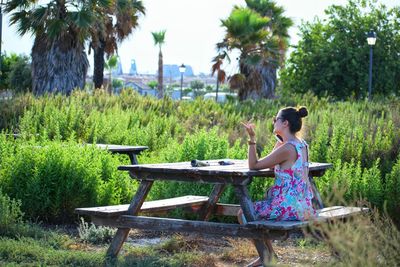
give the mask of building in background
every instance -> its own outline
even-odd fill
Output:
[[[137,75],[138,73],[137,74],[137,69],[135,59],[132,59],[131,62],[129,73],[129,75]]]

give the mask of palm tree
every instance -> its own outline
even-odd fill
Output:
[[[118,57],[115,55],[113,55],[105,62],[104,67],[108,70],[109,74],[108,83],[108,88],[109,94],[112,94],[112,71],[117,67],[118,61]]]
[[[213,76],[215,72],[217,72],[216,89],[216,102],[218,102],[218,97],[219,85],[220,83],[224,83],[226,78],[226,74],[224,70],[220,68],[223,63],[223,60],[217,56],[214,60],[215,63],[212,66],[212,72],[211,76]]]
[[[152,32],[153,37],[155,45],[158,45],[159,47],[159,51],[158,70],[158,97],[161,98],[164,96],[163,89],[163,57],[162,53],[161,48],[165,41],[165,36],[166,30],[161,30],[163,31],[156,32]]]
[[[88,67],[88,62],[85,50],[84,44],[93,29],[94,22],[99,15],[96,11],[97,6],[106,9],[109,5],[109,1],[101,0],[84,1],[62,0],[54,0],[42,5],[33,0],[29,1],[11,0],[6,3],[6,13],[12,13],[10,17],[10,24],[16,24],[19,34],[23,35],[29,32],[33,34],[35,39],[32,49],[32,91],[37,94],[42,94],[46,92],[60,92],[69,95],[74,88],[83,88],[85,84],[85,79]]]
[[[282,64],[287,47],[288,39],[288,28],[293,24],[291,20],[282,15],[284,11],[281,7],[277,7],[274,1],[268,0],[246,0],[248,7],[241,7],[235,6],[230,15],[227,19],[221,20],[222,24],[226,29],[226,34],[222,42],[218,43],[217,48],[220,54],[215,58],[225,59],[230,52],[235,49],[239,50],[240,54],[239,59],[239,65],[240,73],[233,75],[230,79],[231,87],[235,87],[239,89],[239,96],[240,100],[247,99],[269,98],[273,97],[276,85],[277,70]]]
[[[104,77],[105,55],[110,56],[116,53],[118,47],[116,43],[121,42],[129,36],[138,25],[138,20],[140,15],[146,13],[142,1],[132,0],[118,0],[112,2],[112,5],[106,9],[101,11],[103,15],[96,23],[96,27],[92,34],[92,40],[89,47],[92,48],[94,52],[94,65],[93,80],[95,88],[100,88],[103,84]]]
[[[267,41],[265,45],[269,47],[266,59],[258,64],[256,68],[259,72],[263,74],[263,87],[268,90],[267,95],[270,96],[274,96],[275,86],[276,88],[277,70],[278,68],[283,66],[285,55],[289,45],[289,41],[290,37],[288,32],[290,27],[293,26],[293,20],[283,15],[285,11],[283,7],[277,6],[276,2],[269,0],[246,0],[247,6],[261,15],[261,16],[270,18],[270,21],[268,22],[267,29],[270,33],[270,37]]]

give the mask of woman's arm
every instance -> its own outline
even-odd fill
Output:
[[[293,146],[289,144],[283,144],[278,147],[265,157],[259,160],[257,160],[256,150],[255,145],[251,145],[249,146],[248,155],[248,161],[249,169],[258,170],[260,169],[271,168],[278,164],[280,164],[286,161],[291,159],[293,155],[296,155],[296,153]]]

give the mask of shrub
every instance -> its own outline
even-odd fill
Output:
[[[117,166],[121,164],[119,160],[105,151],[100,150],[93,146],[82,146],[73,142],[66,143],[52,142],[43,143],[39,146],[35,143],[30,144],[21,142],[15,143],[15,151],[4,159],[0,167],[1,174],[0,183],[6,193],[22,202],[21,208],[29,218],[37,218],[47,221],[55,222],[60,221],[71,221],[74,217],[74,209],[78,207],[116,204],[129,201],[136,186],[125,173],[117,171]]]
[[[391,172],[387,174],[386,178],[385,193],[385,199],[386,199],[389,210],[393,215],[397,215],[400,214],[400,153],[397,160],[397,161],[393,167],[392,171]],[[396,218],[400,223],[400,219],[398,216],[397,218]]]
[[[21,201],[11,199],[0,190],[0,233],[3,234],[10,228],[15,226],[16,224],[20,224],[22,223],[23,213],[21,210]]]
[[[82,217],[80,219],[80,223],[78,229],[79,236],[83,241],[95,244],[109,243],[112,239],[116,232],[116,229],[108,227],[99,226],[97,227],[92,223],[89,225],[87,222],[86,223]]]

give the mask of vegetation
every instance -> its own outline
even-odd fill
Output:
[[[117,157],[90,147],[78,146],[83,143],[107,143],[114,144],[147,145],[151,149],[139,157],[140,163],[173,162],[200,159],[234,158],[243,159],[247,156],[246,136],[239,122],[252,118],[257,125],[258,151],[265,156],[274,144],[271,119],[281,107],[300,103],[309,107],[311,113],[306,119],[306,139],[311,149],[311,160],[319,162],[331,162],[335,166],[322,177],[317,179],[317,185],[325,199],[329,199],[329,194],[339,188],[346,188],[345,200],[364,198],[380,209],[386,206],[396,220],[399,207],[398,180],[400,120],[400,106],[397,100],[377,100],[373,102],[356,101],[348,102],[331,102],[327,99],[306,95],[282,99],[240,103],[230,102],[223,105],[200,99],[190,102],[175,102],[168,98],[161,100],[143,97],[127,89],[118,96],[111,96],[99,91],[93,95],[77,91],[69,97],[57,95],[35,98],[28,94],[9,100],[1,101],[0,107],[8,110],[2,118],[2,127],[19,132],[23,137],[15,140],[0,134],[0,188],[11,197],[22,200],[22,210],[30,217],[60,221],[73,219],[73,209],[80,206],[89,206],[126,203],[136,186],[126,173],[117,171],[117,166],[129,162],[125,156]],[[211,187],[186,184],[156,182],[149,196],[151,200],[186,194],[208,194]],[[272,180],[255,179],[250,188],[253,199],[259,199]],[[228,189],[222,197],[222,202],[236,202],[233,190]],[[11,110],[9,102],[16,103]],[[340,118],[331,114],[341,114]],[[30,195],[34,200],[24,197]]]
[[[77,6],[74,1],[50,1],[45,4],[37,4],[36,1],[27,1],[11,0],[6,3],[5,12],[11,13],[10,20],[10,24],[17,24],[17,28],[21,36],[30,32],[34,37],[34,43],[32,49],[32,91],[37,94],[42,94],[46,92],[60,92],[68,94],[75,88],[84,88],[88,66],[88,62],[85,51],[84,42],[88,38],[96,20],[99,14],[94,7],[99,7],[108,8],[109,1],[95,1],[83,2]]]
[[[166,30],[161,30],[163,31],[156,32],[152,32],[152,35],[154,40],[154,44],[159,46],[159,50],[158,69],[158,96],[159,98],[163,98],[164,94],[163,89],[163,60],[162,49],[161,51],[162,46],[165,42],[165,36]]]
[[[226,78],[226,73],[221,67],[223,63],[223,61],[219,58],[217,59],[215,59],[215,61],[213,65],[212,66],[212,71],[211,76],[213,76],[215,72],[217,73],[216,86],[216,101],[218,101],[218,97],[219,87],[220,84],[225,82]]]
[[[216,266],[224,265],[241,266],[257,255],[255,249],[250,240],[220,239],[207,239],[196,236],[186,236],[176,235],[166,238],[158,244],[149,246],[132,246],[128,244],[124,244],[124,253],[118,257],[115,262],[107,262],[105,255],[107,246],[103,244],[104,237],[109,236],[113,230],[88,226],[83,220],[80,229],[83,234],[78,237],[66,233],[63,229],[49,230],[40,226],[23,222],[20,216],[19,204],[0,192],[0,220],[1,224],[0,253],[0,264],[8,266],[35,266],[39,265],[54,266],[102,266],[110,263],[114,266]],[[400,260],[398,252],[400,241],[400,233],[389,219],[374,211],[371,215],[360,216],[344,224],[339,223],[335,224],[320,225],[309,232],[328,237],[328,245],[307,235],[303,238],[274,242],[274,246],[279,258],[273,262],[272,266],[285,263],[308,265],[321,264],[329,266],[398,266]],[[3,222],[8,220],[14,224],[9,223],[5,226]],[[335,253],[336,257],[332,257],[329,253]]]
[[[1,62],[0,90],[0,91],[8,89],[18,93],[22,92],[26,92],[30,91],[31,87],[31,70],[29,57],[25,55],[19,55],[12,53],[9,55],[5,54],[0,57],[2,57]]]
[[[94,60],[93,81],[95,88],[101,88],[103,84],[103,75],[105,64],[105,54],[109,57],[117,52],[118,42],[122,42],[124,40],[132,33],[134,29],[138,27],[138,22],[139,16],[145,14],[145,10],[142,1],[134,0],[128,0],[124,1],[111,1],[111,5],[106,8],[102,6],[98,6],[98,13],[102,15],[96,20],[96,24],[92,33],[90,46],[93,50],[94,54]]]
[[[108,81],[107,91],[111,94],[113,90],[112,75],[112,71],[117,67],[118,63],[118,57],[115,55],[113,55],[103,64],[106,69],[107,69],[109,74]]]
[[[400,6],[389,9],[382,5],[378,5],[377,1],[367,0],[351,0],[344,6],[332,5],[325,11],[328,16],[327,20],[316,19],[312,22],[306,22],[300,27],[301,39],[291,54],[286,67],[281,73],[282,89],[288,94],[295,92],[300,93],[311,92],[319,96],[332,96],[338,99],[354,98],[359,99],[366,97],[368,90],[369,47],[366,40],[368,31],[373,30],[378,34],[376,44],[373,48],[373,95],[398,95],[400,88],[398,81],[400,77],[400,65],[397,59],[400,52],[400,28],[399,24],[400,14]]]
[[[271,98],[275,95],[275,91],[277,75],[277,69],[281,66],[284,61],[284,56],[288,46],[288,30],[293,24],[292,20],[284,15],[284,9],[271,0],[259,1],[261,0],[246,0],[246,7],[241,7],[235,6],[227,19],[221,20],[222,24],[226,31],[223,41],[217,44],[219,53],[214,60],[215,64],[220,60],[229,59],[229,53],[235,49],[239,50],[239,65],[240,73],[233,75],[230,80],[231,87],[239,89],[239,97],[241,100],[248,99]]]

